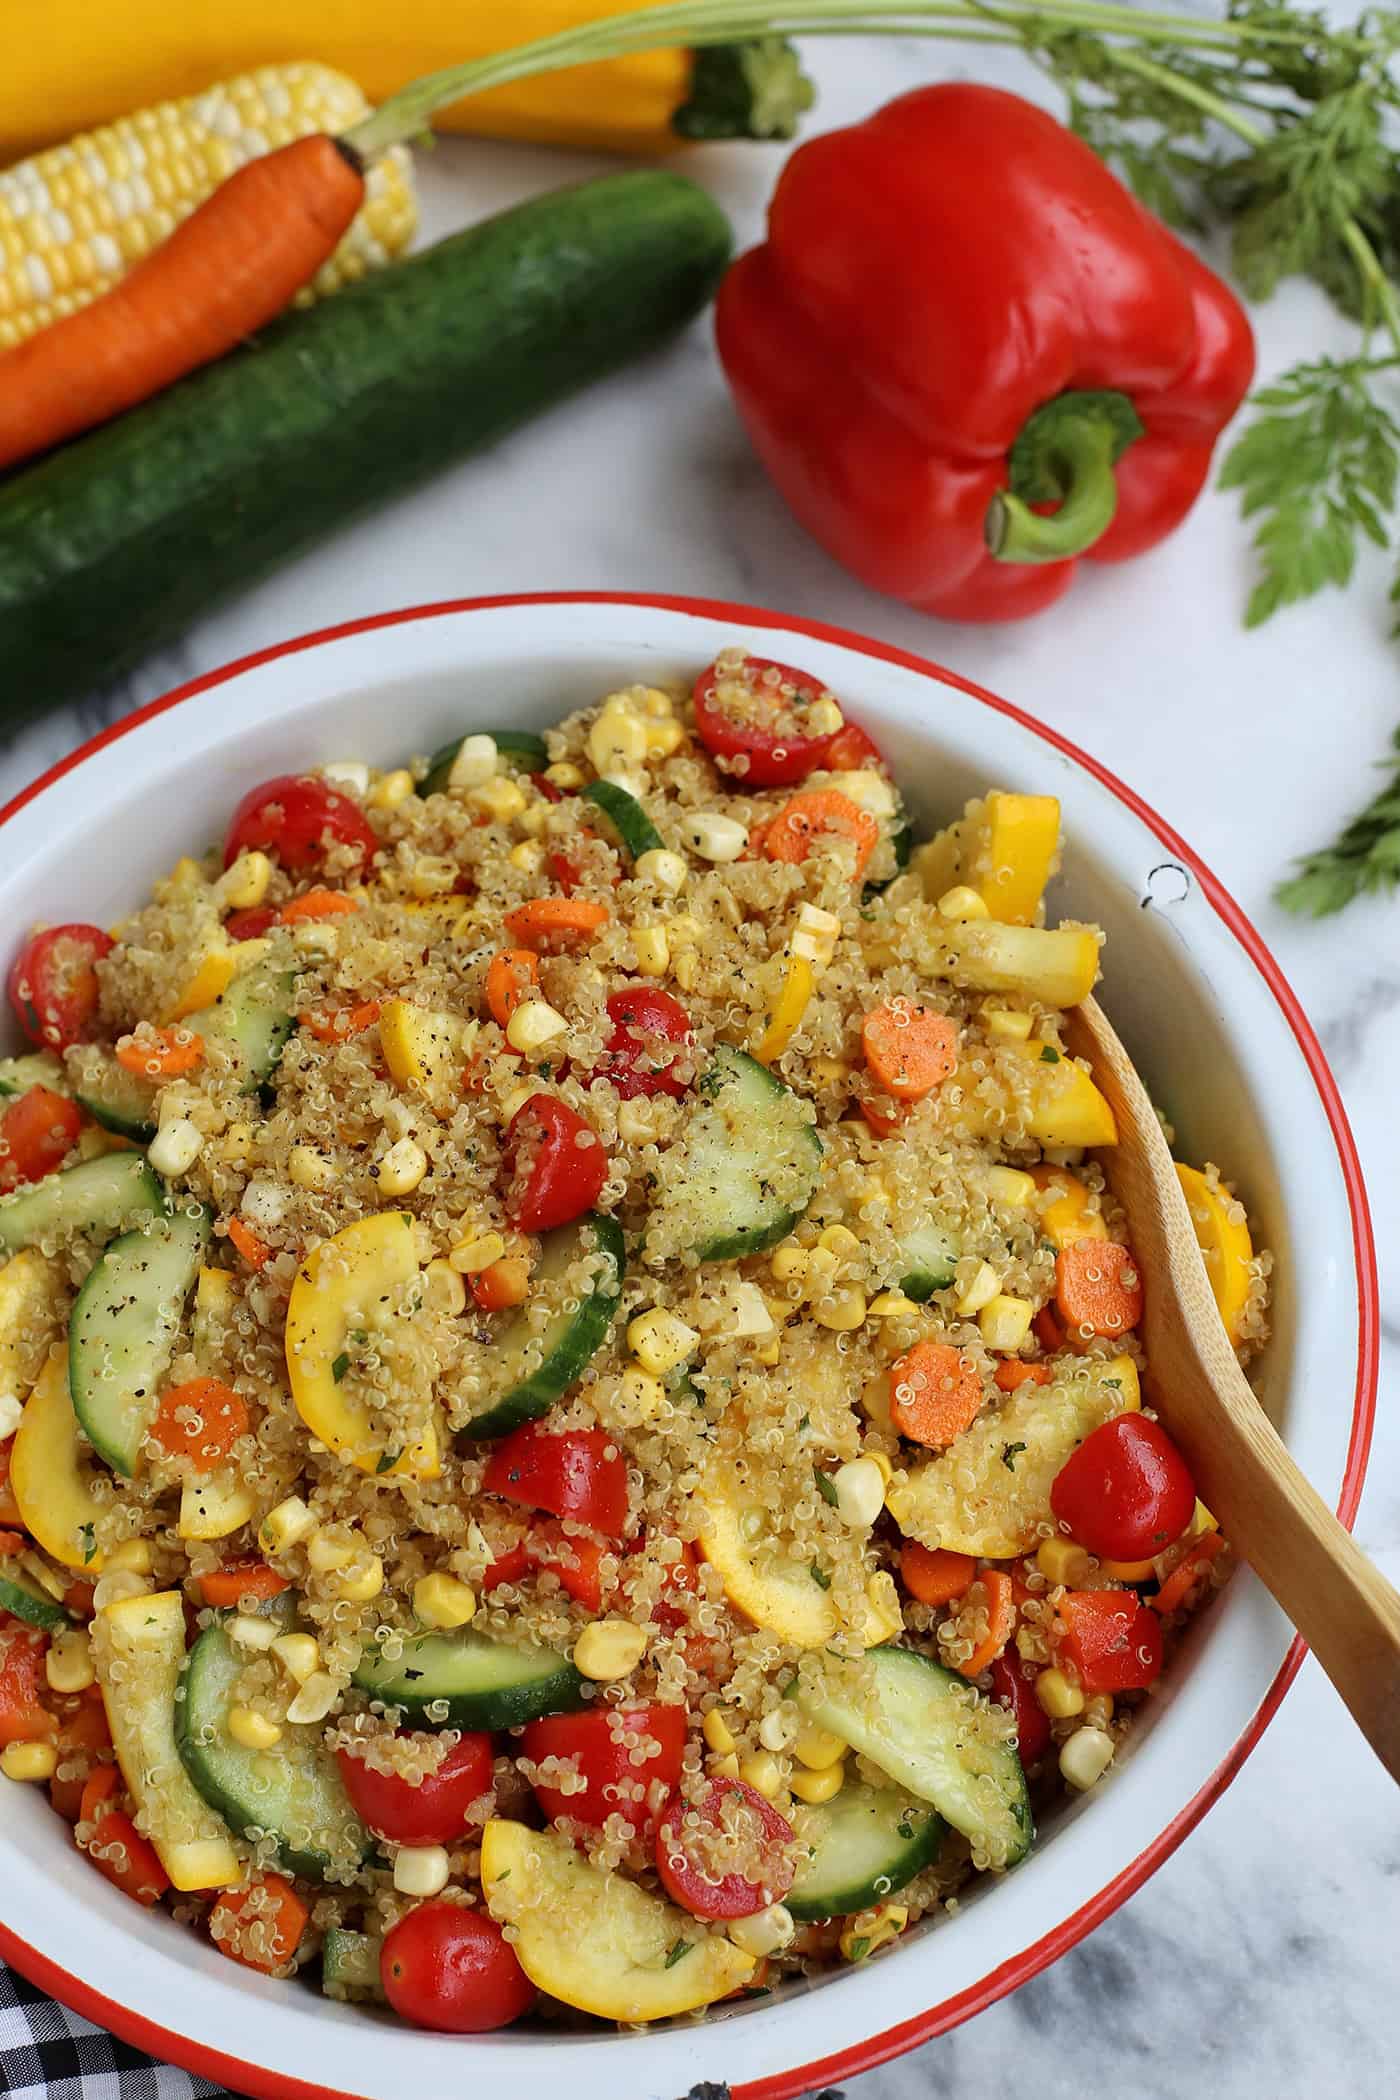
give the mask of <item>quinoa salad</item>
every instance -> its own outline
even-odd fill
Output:
[[[122,924],[36,928],[9,971],[9,1000],[29,1049],[0,1065],[0,1773],[44,1788],[94,1868],[137,1904],[161,1903],[232,1959],[451,2033],[536,2021],[650,2023],[877,1958],[979,1876],[1013,1871],[1056,1798],[1100,1784],[1231,1552],[1149,1401],[1140,1273],[1109,1183],[1115,1118],[1061,1029],[1098,977],[1100,931],[1046,918],[1061,842],[1054,797],[992,789],[920,844],[876,743],[816,679],[731,648],[688,685],[624,687],[541,734],[483,727],[384,773],[353,757],[259,783]],[[1212,1164],[1179,1169],[1225,1329],[1246,1360],[1265,1340],[1269,1266],[1230,1187]]]

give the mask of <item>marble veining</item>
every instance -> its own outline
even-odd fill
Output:
[[[1086,575],[1050,615],[1015,628],[941,626],[865,592],[804,538],[767,485],[738,429],[702,322],[686,338],[330,542],[209,617],[134,677],[24,731],[0,752],[0,793],[11,794],[83,737],[191,675],[300,631],[378,609],[456,595],[537,588],[634,588],[738,598],[847,625],[942,660],[1089,746],[1186,834],[1259,925],[1303,999],[1333,1060],[1367,1170],[1379,1243],[1385,1319],[1381,1407],[1358,1537],[1400,1580],[1400,1130],[1393,1085],[1400,1054],[1400,903],[1367,903],[1320,927],[1288,920],[1269,899],[1287,857],[1329,837],[1370,788],[1399,704],[1382,559],[1367,552],[1349,594],[1322,598],[1247,636],[1238,622],[1249,574],[1247,539],[1230,499],[1210,493],[1182,532],[1146,561]],[[845,2100],[1074,2100],[1109,2091],[1140,2100],[1268,2100],[1394,2093],[1400,2056],[1400,1821],[1395,1794],[1311,1661],[1263,1741],[1204,1825],[1116,1916],[1056,1967],[955,2033],[845,2086]],[[901,39],[812,49],[824,125],[851,121],[907,86],[966,71],[1044,96],[1036,76],[1013,57]],[[543,187],[604,169],[587,157],[453,141],[420,160],[427,233],[437,235]],[[1315,291],[1294,285],[1255,315],[1265,376],[1303,355],[1345,352],[1352,337]],[[742,242],[754,238],[782,155],[775,148],[704,148],[685,163],[729,208]],[[1350,1405],[1345,1373],[1334,1404]]]

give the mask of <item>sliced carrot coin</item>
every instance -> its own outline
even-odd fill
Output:
[[[529,901],[514,908],[505,915],[505,927],[512,940],[522,948],[538,951],[571,946],[591,938],[609,918],[608,907],[598,902],[574,897],[555,896]]]
[[[228,1236],[241,1257],[254,1269],[260,1269],[271,1258],[272,1250],[240,1217],[234,1217],[229,1221]]]
[[[769,860],[796,865],[806,860],[817,837],[834,836],[850,840],[856,846],[853,880],[860,881],[881,834],[877,820],[839,790],[810,790],[792,797],[764,829],[756,842]]]
[[[347,1007],[315,1009],[298,1017],[300,1024],[324,1044],[335,1044],[346,1041],[368,1029],[380,1017],[381,1005],[376,998]]]
[[[1082,1238],[1061,1249],[1056,1261],[1056,1306],[1068,1332],[1120,1338],[1138,1325],[1144,1308],[1140,1270],[1131,1249],[1116,1242]]]
[[[938,1451],[945,1448],[972,1423],[983,1405],[983,1387],[975,1364],[950,1345],[922,1340],[891,1366],[891,1419],[900,1434]]]
[[[186,1027],[152,1028],[143,1033],[124,1036],[117,1043],[115,1053],[118,1062],[131,1073],[154,1080],[181,1076],[198,1066],[204,1056],[204,1040],[198,1033]]]
[[[901,1549],[900,1575],[906,1589],[918,1601],[931,1607],[951,1602],[964,1595],[970,1587],[976,1574],[976,1562],[973,1556],[948,1549],[929,1549],[914,1541],[907,1541]]]
[[[504,1029],[521,1001],[532,995],[539,983],[539,962],[534,950],[523,949],[502,949],[493,958],[488,968],[485,989],[488,1007],[493,1019]]]
[[[1009,1393],[1017,1390],[1026,1383],[1047,1384],[1052,1382],[1053,1374],[1048,1365],[1038,1362],[1026,1362],[1019,1359],[1011,1358],[1002,1361],[998,1366],[994,1375],[995,1382],[999,1389]]]
[[[168,1389],[161,1395],[151,1433],[169,1455],[188,1459],[198,1474],[207,1474],[226,1461],[235,1444],[248,1431],[250,1420],[247,1405],[236,1391],[215,1377],[200,1374]]]
[[[322,888],[314,888],[288,902],[279,912],[279,923],[289,925],[347,915],[358,909],[355,900],[343,892]]]
[[[878,1006],[865,1016],[862,1026],[862,1043],[868,1070],[881,1088],[900,1102],[914,1103],[923,1099],[952,1074],[956,1067],[957,1028],[953,1020],[900,996]]]
[[[975,1584],[985,1592],[988,1624],[986,1632],[961,1667],[961,1675],[973,1677],[990,1667],[1006,1647],[1014,1630],[1016,1611],[1013,1584],[1010,1575],[1000,1570],[983,1569]]]

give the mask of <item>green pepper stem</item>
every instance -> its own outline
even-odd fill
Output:
[[[1051,457],[1066,492],[1056,511],[1041,515],[1008,489],[995,494],[986,514],[985,533],[988,547],[995,559],[1016,564],[1045,564],[1075,557],[1096,544],[1116,513],[1118,491],[1114,469],[1116,435],[1108,420],[1098,415],[1063,416],[1057,425]]]

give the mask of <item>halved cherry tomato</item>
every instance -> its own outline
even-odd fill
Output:
[[[824,771],[857,771],[884,765],[883,756],[875,742],[865,730],[855,723],[848,722],[832,736],[823,763]]]
[[[408,1846],[452,1845],[461,1841],[471,1825],[468,1812],[492,1789],[493,1753],[490,1734],[467,1731],[447,1753],[436,1769],[415,1785],[401,1777],[372,1770],[365,1760],[340,1749],[337,1754],[342,1779],[353,1808],[367,1827],[380,1836]]]
[[[40,1048],[59,1051],[88,1039],[99,1009],[100,995],[94,964],[110,952],[114,943],[102,929],[90,924],[70,923],[45,929],[30,940],[13,963],[7,981],[8,997],[25,1037]]]
[[[50,1740],[55,1734],[55,1720],[42,1701],[48,1686],[43,1662],[49,1636],[6,1614],[0,1614],[0,1748],[18,1742]]]
[[[234,1446],[250,1427],[249,1408],[238,1393],[219,1379],[201,1374],[163,1391],[151,1429],[152,1436],[170,1456],[187,1459],[197,1474],[208,1474],[226,1462]],[[198,1417],[197,1423],[182,1419],[185,1415]]]
[[[809,707],[828,694],[820,682],[806,673],[766,659],[747,657],[741,668],[721,670],[715,663],[700,675],[692,691],[696,734],[722,772],[740,777],[747,787],[795,785],[818,767],[828,766],[833,734],[804,735],[803,721]]]
[[[1039,1666],[1028,1663],[1008,1649],[991,1664],[991,1697],[1010,1710],[1015,1722],[1019,1755],[1024,1766],[1038,1761],[1050,1746],[1051,1730],[1049,1719],[1036,1698],[1034,1688]]]
[[[60,1166],[82,1130],[83,1115],[74,1102],[42,1086],[34,1086],[7,1106],[0,1118],[0,1194],[7,1193],[26,1183],[36,1181]]]
[[[602,1429],[552,1432],[543,1420],[526,1423],[503,1439],[492,1452],[482,1481],[485,1491],[561,1518],[570,1518],[613,1540],[621,1539],[627,1519],[627,1467],[619,1449]]]
[[[792,1829],[784,1817],[758,1792],[737,1779],[714,1783],[701,1805],[693,1810],[678,1794],[659,1823],[655,1852],[657,1871],[670,1897],[693,1915],[711,1920],[747,1916],[781,1899],[790,1887],[796,1870],[785,1848],[791,1845]]]
[[[593,1080],[606,1079],[623,1099],[665,1093],[678,1098],[688,1090],[692,1078],[675,1076],[678,1054],[664,1055],[662,1045],[687,1046],[692,1040],[690,1017],[679,1001],[663,990],[642,984],[609,994],[606,1004],[613,1027],[602,1062],[593,1072]]]
[[[221,1892],[211,1912],[211,1920],[236,1920],[240,1930],[232,1936],[216,1938],[215,1943],[227,1957],[269,1974],[285,1967],[295,1955],[310,1915],[308,1906],[289,1881],[277,1874],[270,1874],[243,1888]],[[255,1922],[262,1927],[262,1942],[255,1950],[249,1943],[249,1935],[242,1925],[244,1914],[252,1908],[249,1927]]]
[[[512,1117],[506,1135],[507,1187],[504,1206],[513,1224],[528,1232],[544,1232],[571,1222],[593,1207],[608,1177],[609,1158],[593,1127],[567,1104],[553,1095],[535,1094],[525,1101]]]
[[[1161,1424],[1134,1413],[1119,1416],[1097,1428],[1071,1455],[1054,1479],[1050,1494],[1052,1512],[1078,1543],[1101,1559],[1129,1562],[1153,1557],[1181,1536],[1193,1518],[1196,1500],[1195,1482],[1181,1454]]]
[[[250,790],[237,805],[225,840],[224,865],[229,867],[241,852],[258,850],[277,856],[284,868],[293,872],[321,867],[331,846],[352,845],[366,861],[379,850],[379,840],[354,800],[313,776],[282,775],[269,780]]]
[[[1059,1656],[1069,1660],[1085,1693],[1091,1694],[1146,1688],[1155,1681],[1163,1665],[1163,1639],[1160,1619],[1132,1590],[1068,1591],[1058,1601],[1052,1640]]]
[[[259,938],[268,932],[279,916],[276,908],[268,906],[248,908],[234,912],[225,922],[225,932],[233,942],[238,942]]]
[[[390,2006],[400,2017],[424,2028],[451,2033],[483,2033],[506,2026],[529,2010],[536,1995],[501,1927],[487,1915],[436,1899],[419,1905],[398,1922],[384,1938],[380,1956],[381,1983]]]
[[[523,1754],[537,1764],[551,1757],[572,1761],[585,1786],[577,1792],[539,1780],[533,1790],[549,1820],[568,1819],[590,1828],[601,1828],[611,1814],[621,1816],[635,1832],[651,1833],[680,1781],[687,1730],[687,1714],[682,1706],[653,1703],[633,1707],[597,1708],[579,1713],[554,1715],[526,1725],[522,1742]],[[633,1753],[643,1741],[653,1744],[640,1765],[632,1761]]]
[[[152,1907],[171,1884],[153,1847],[125,1812],[117,1809],[108,1809],[103,1812],[86,1850],[90,1861],[114,1886],[144,1907]]]

